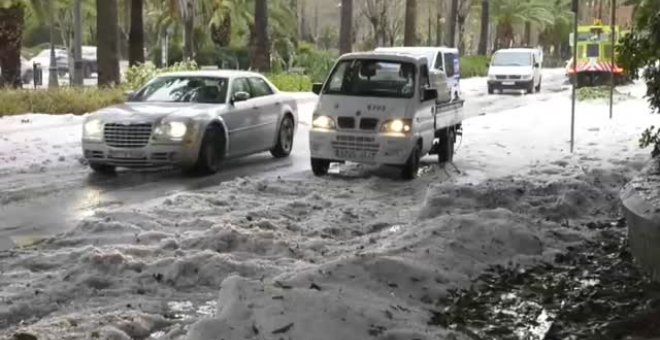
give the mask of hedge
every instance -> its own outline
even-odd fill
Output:
[[[490,62],[490,56],[465,56],[461,58],[460,63],[461,68],[460,72],[463,79],[467,78],[476,77],[483,77],[487,76]]]

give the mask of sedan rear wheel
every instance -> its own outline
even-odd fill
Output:
[[[272,155],[277,158],[281,158],[289,156],[292,150],[293,145],[294,133],[295,132],[293,119],[288,115],[283,118],[279,128],[278,135],[277,143],[274,148],[270,150]]]

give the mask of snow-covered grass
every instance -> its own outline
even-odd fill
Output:
[[[130,206],[102,209],[67,232],[36,245],[0,253],[0,334],[9,337],[18,330],[38,335],[40,339],[213,339],[220,335],[226,339],[386,339],[399,340],[444,338],[453,331],[427,325],[438,300],[450,289],[464,286],[488,264],[529,263],[547,258],[566,246],[589,236],[589,232],[562,227],[618,215],[617,190],[640,169],[648,153],[635,147],[640,130],[655,121],[642,98],[619,103],[612,121],[603,102],[578,104],[575,155],[568,152],[570,104],[562,92],[518,109],[471,119],[464,124],[465,135],[456,157],[456,167],[440,168],[427,159],[422,176],[413,183],[390,179],[381,172],[349,164],[338,167],[328,178],[314,178],[309,172],[282,178],[240,178],[201,191],[183,192]]]

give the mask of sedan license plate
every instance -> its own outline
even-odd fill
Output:
[[[335,156],[340,159],[356,160],[369,161],[374,160],[376,153],[375,151],[363,150],[341,149],[335,149]]]
[[[137,159],[144,158],[144,154],[142,151],[132,150],[112,150],[114,151],[110,151],[110,156],[111,158],[124,159]]]
[[[515,85],[515,82],[502,82],[503,85],[510,86]]]

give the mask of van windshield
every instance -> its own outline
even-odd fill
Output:
[[[415,92],[415,65],[410,63],[367,59],[344,60],[335,67],[329,79],[329,82],[325,88],[324,93],[328,94],[358,96],[386,97],[409,98],[413,97]]]
[[[492,66],[532,66],[532,60],[531,53],[525,52],[505,52],[503,53],[496,53],[493,57]]]

